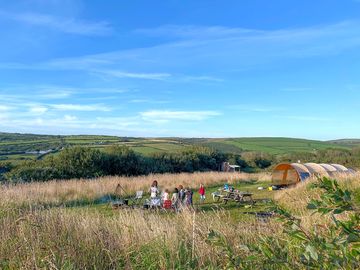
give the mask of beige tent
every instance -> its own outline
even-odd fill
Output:
[[[334,173],[338,172],[338,169],[329,164],[320,164],[328,173],[330,175],[334,174]]]
[[[313,175],[316,175],[329,176],[329,175],[324,167],[323,168],[320,164],[312,163],[305,163],[304,165],[308,168],[309,172]]]
[[[308,178],[312,176],[332,176],[338,173],[350,173],[352,172],[342,165],[336,164],[331,165],[327,164],[305,163],[306,164],[294,163],[283,163],[276,166],[273,171],[272,176],[272,181],[274,185],[280,185],[282,186],[295,184],[299,182],[304,181]]]
[[[342,165],[336,164],[331,164],[331,166],[332,166],[338,170],[338,171],[347,172],[349,171],[349,169]]]

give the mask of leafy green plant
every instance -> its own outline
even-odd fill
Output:
[[[337,181],[324,177],[316,183],[311,185],[310,188],[319,190],[320,194],[320,199],[316,200],[312,199],[307,208],[322,215],[330,215],[332,223],[327,226],[315,225],[311,230],[307,230],[301,226],[301,219],[296,218],[284,209],[277,207],[274,210],[278,215],[284,226],[284,231],[289,237],[287,245],[290,249],[292,244],[296,248],[300,263],[310,268],[337,269],[352,269],[360,267],[360,212],[353,200],[352,194],[349,190],[345,190],[340,187]]]
[[[283,226],[283,235],[267,237],[261,238],[259,242],[248,246],[249,251],[244,257],[244,254],[234,254],[234,250],[230,246],[223,237],[213,232],[209,233],[209,239],[224,252],[227,264],[222,264],[228,268],[233,268],[241,265],[256,268],[262,268],[291,269],[295,268],[320,269],[356,269],[360,268],[360,213],[359,209],[355,203],[351,192],[340,187],[337,181],[325,177],[309,187],[320,191],[320,199],[312,199],[308,205],[308,209],[318,214],[330,216],[330,224],[326,225],[315,224],[311,229],[305,229],[302,225],[302,220],[294,216],[289,212],[281,207],[273,205],[272,210],[276,215]],[[216,237],[216,241],[212,240]]]

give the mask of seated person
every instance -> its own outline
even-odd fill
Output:
[[[168,189],[165,189],[164,193],[162,195],[162,200],[165,201],[170,200],[170,196],[169,191]]]
[[[166,209],[171,209],[172,207],[172,201],[170,200],[170,196],[168,188],[167,190],[166,188],[163,194],[162,193],[162,197],[163,207]]]

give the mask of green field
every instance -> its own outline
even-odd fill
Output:
[[[53,150],[55,153],[66,147],[77,146],[87,146],[101,150],[110,145],[126,145],[133,149],[135,152],[146,155],[163,152],[176,152],[181,151],[192,145],[200,145],[210,147],[225,153],[239,154],[245,151],[251,151],[262,152],[276,155],[297,152],[313,152],[324,149],[338,148],[343,149],[349,149],[360,146],[360,139],[328,141],[322,141],[288,138],[248,138],[198,139],[194,138],[190,139],[182,138],[139,138],[108,136],[85,135],[69,136],[58,136],[44,135],[24,134],[0,133],[0,161],[6,161],[17,162],[23,160],[31,160],[43,157],[41,154],[29,153],[35,151],[44,151]]]
[[[349,149],[350,147],[345,145],[339,144],[334,144],[330,142],[318,141],[301,139],[287,138],[240,138],[238,139],[231,139],[225,140],[225,144],[231,145],[246,151],[253,151],[264,152],[272,154],[283,154],[291,152],[312,152],[325,149],[334,148]]]

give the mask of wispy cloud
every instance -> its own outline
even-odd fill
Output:
[[[12,107],[7,105],[1,105],[0,103],[0,112],[8,111],[12,109]]]
[[[141,99],[133,99],[128,102],[131,103],[139,103],[156,104],[167,104],[171,102],[168,100],[157,100],[147,99],[143,99],[139,98]]]
[[[147,121],[149,121],[161,123],[165,123],[173,120],[188,121],[200,121],[213,117],[222,115],[220,114],[222,113],[215,111],[181,111],[161,110],[152,110],[148,111],[142,112],[140,114],[143,119]]]
[[[93,70],[93,72],[97,72],[102,74],[119,78],[132,78],[139,79],[158,80],[163,80],[172,76],[168,73],[138,73],[128,72],[116,70]]]
[[[220,78],[212,76],[188,76],[184,75],[186,76],[180,77],[180,80],[187,82],[196,81],[213,82],[222,82],[225,80]]]
[[[289,115],[291,116],[284,116],[281,118],[286,118],[288,119],[301,121],[308,122],[306,121],[314,122],[312,121],[319,122],[326,122],[333,121],[333,119],[327,117],[311,116],[300,116],[292,115],[294,116]]]
[[[233,105],[227,106],[228,109],[233,110],[244,112],[251,112],[266,113],[279,111],[283,111],[284,109],[285,108],[275,106],[271,106],[252,104],[236,104],[238,105]]]
[[[284,92],[306,92],[314,90],[312,89],[314,88],[306,87],[288,87],[286,88],[282,88],[281,91]]]
[[[70,115],[65,115],[64,118],[65,121],[76,121],[78,118],[76,116]]]
[[[16,21],[22,23],[29,25],[37,26],[51,29],[62,32],[71,34],[88,35],[105,35],[112,34],[113,30],[110,25],[110,24],[104,21],[100,22],[90,22],[79,20],[75,18],[71,18],[59,17],[47,14],[31,13],[12,13],[1,11],[0,14],[3,18]]]
[[[48,106],[56,110],[65,111],[101,111],[105,112],[107,111],[111,111],[111,108],[103,104],[52,104]]]
[[[149,47],[123,50],[71,58],[54,59],[46,62],[29,65],[3,63],[0,68],[8,68],[58,70],[75,70],[87,72],[90,74],[106,76],[121,79],[173,81],[178,82],[194,82],[198,81],[219,82],[223,81],[226,74],[238,73],[244,70],[273,67],[273,64],[280,65],[286,65],[289,61],[307,58],[338,54],[346,50],[360,46],[360,21],[345,21],[339,23],[302,28],[271,30],[260,30],[206,26],[202,27],[193,27],[179,26],[181,32],[178,28],[165,26],[159,28],[137,31],[141,33],[154,31],[164,35],[172,35],[171,42]],[[195,75],[199,70],[203,71],[201,75]]]
[[[241,28],[233,28],[218,26],[208,26],[186,25],[165,25],[158,27],[154,28],[150,28],[138,29],[133,32],[140,34],[151,36],[160,36],[173,37],[187,39],[194,39],[215,38],[233,36],[240,35],[244,35],[258,33],[262,33],[265,31],[251,29]]]
[[[48,110],[49,109],[43,106],[32,106],[31,108],[30,106],[29,113],[39,115],[46,113]]]

